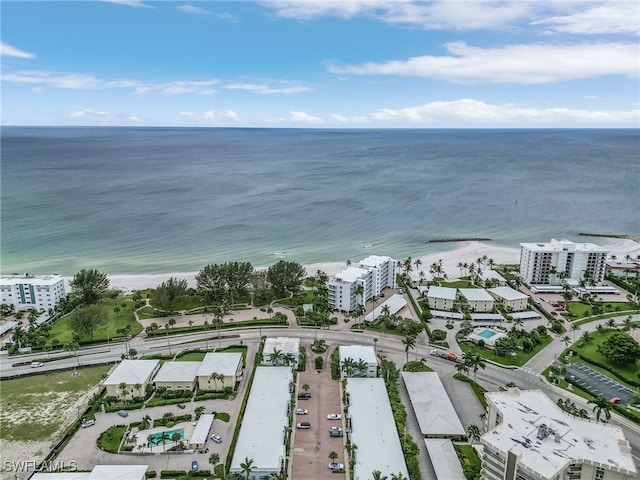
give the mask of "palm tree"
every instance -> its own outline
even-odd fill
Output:
[[[484,369],[486,368],[486,364],[483,360],[479,355],[475,354],[476,355],[465,355],[463,360],[465,364],[467,364],[469,368],[473,370],[474,375],[473,382],[476,383],[476,378],[477,372],[479,368]]]
[[[355,367],[355,360],[350,357],[348,357],[343,360],[341,369],[344,371],[347,377],[352,377],[354,373]]]
[[[372,309],[371,313],[372,315],[372,319],[371,324],[375,324],[375,306],[378,300],[378,296],[374,295],[370,298],[370,300],[372,304]]]
[[[402,343],[405,347],[406,359],[407,364],[408,362],[408,358],[409,350],[415,348],[416,344],[416,338],[413,336],[405,336],[405,337],[402,341]]]
[[[363,316],[365,312],[365,308],[363,304],[358,304],[355,309],[354,313],[359,320],[358,324],[359,323],[361,323],[362,316]]]
[[[245,479],[249,480],[248,479],[250,475],[254,470],[253,463],[254,465],[254,460],[247,457],[246,456],[244,461],[240,463],[240,467],[242,471],[242,472],[245,476]]]
[[[569,347],[568,346],[571,342],[571,338],[569,336],[565,335],[566,336],[563,336],[561,340],[565,343],[565,347]]]
[[[391,476],[390,480],[410,480],[400,472],[396,474],[391,474]]]
[[[606,326],[609,328],[615,328],[616,324],[615,319],[611,318],[608,321],[607,319]]]
[[[302,388],[302,389],[306,394],[310,388],[311,387],[307,384],[303,384],[301,388]]]
[[[374,470],[372,473],[372,480],[388,480],[388,478],[387,476],[382,474],[381,471],[378,470]]]
[[[460,261],[457,265],[458,269],[459,267],[460,272],[460,276],[463,276],[463,263],[461,262]]]
[[[580,326],[578,324],[574,323],[572,323],[570,328],[573,332],[573,340],[575,343],[575,339],[576,331],[579,330],[580,330]]]
[[[171,440],[175,443],[176,447],[178,443],[181,439],[181,435],[179,432],[174,432],[171,436]]]
[[[368,365],[366,361],[362,359],[359,359],[355,364],[355,370],[358,371],[358,376],[366,377],[367,375],[368,369]]]
[[[599,396],[594,399],[587,402],[589,404],[593,404],[594,406],[592,411],[596,414],[596,421],[599,422],[602,415],[604,414],[605,420],[604,418],[603,423],[606,423],[611,417],[610,408],[611,410],[611,404],[605,397]]]
[[[162,442],[163,450],[165,453],[166,451],[166,443],[171,440],[171,436],[169,435],[167,431],[163,431],[160,435],[159,441]]]
[[[364,304],[364,297],[363,299],[364,291],[364,287],[361,283],[357,284],[355,289],[356,297],[356,303],[359,304]]]
[[[151,420],[151,418],[148,414],[144,416],[141,421],[140,428],[142,430],[149,428]]]
[[[269,354],[268,358],[270,362],[274,365],[278,365],[280,362],[284,360],[285,355],[283,351],[276,348],[274,348],[273,352]]]
[[[469,367],[467,364],[463,363],[456,363],[455,368],[457,372],[459,374],[467,376],[469,372]]]
[[[121,382],[118,388],[120,389],[121,395],[124,400],[126,400],[127,389],[127,385],[125,382]]]
[[[470,441],[470,443],[474,443],[478,441],[481,435],[480,430],[478,426],[474,424],[472,424],[468,426],[467,431],[467,435]]]
[[[414,264],[415,266],[417,271],[418,271],[420,266],[422,265],[422,261],[420,259],[416,259],[414,260]]]
[[[154,446],[157,445],[157,438],[155,435],[151,435],[151,434],[147,436],[147,445],[150,449]]]
[[[335,451],[331,451],[328,456],[332,462],[335,462],[339,455]]]

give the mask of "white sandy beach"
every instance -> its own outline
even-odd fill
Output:
[[[428,273],[430,264],[442,260],[444,270],[450,278],[457,278],[460,272],[457,266],[459,262],[466,263],[472,263],[484,255],[494,260],[495,264],[519,264],[520,248],[512,248],[493,245],[489,242],[463,242],[448,251],[432,254],[420,255],[419,251],[415,256],[412,256],[413,260],[418,259],[422,262],[421,269]],[[154,288],[171,277],[186,279],[190,287],[195,287],[195,276],[198,272],[176,272],[176,273],[116,275],[109,275],[111,287],[125,291]],[[640,244],[631,240],[606,238],[601,242],[595,241],[591,242],[609,249],[612,255],[622,258],[626,255],[630,255],[635,259],[640,253]],[[304,266],[308,275],[314,275],[319,269],[331,277],[347,267],[344,261],[339,262],[332,262],[305,264]],[[387,252],[370,252],[379,255],[387,255]],[[355,265],[360,259],[352,259]],[[396,259],[400,261],[405,259]]]

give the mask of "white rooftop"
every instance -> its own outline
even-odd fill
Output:
[[[469,301],[496,301],[485,289],[475,288],[460,288],[459,291],[461,295],[465,297]]]
[[[124,359],[120,363],[104,382],[104,385],[119,385],[122,383],[129,385],[143,384],[150,380],[150,377],[159,364],[159,360],[132,360]]]
[[[154,382],[177,382],[194,381],[202,362],[198,361],[178,361],[172,362],[168,361],[163,363],[160,369],[154,378]]]
[[[522,243],[519,245],[533,251],[550,252],[559,252],[564,250],[569,251],[595,252],[604,253],[608,253],[608,250],[600,246],[593,243],[577,243],[564,239],[554,239],[547,243]]]
[[[189,444],[203,444],[207,441],[211,427],[213,423],[214,419],[214,414],[204,414],[200,416],[200,417],[192,435],[189,441]]]
[[[367,274],[368,270],[362,268],[354,267],[348,267],[348,268],[336,274],[335,279],[341,281],[349,283],[354,283],[357,279],[361,278]]]
[[[383,314],[383,310],[385,306],[389,308],[389,312],[392,316],[398,312],[407,305],[407,301],[401,294],[395,294],[390,297],[383,303],[375,308],[373,312],[371,312],[364,317],[364,321],[368,323],[372,322],[374,318],[377,319]]]
[[[455,300],[456,296],[456,290],[455,288],[435,286],[430,286],[428,290],[427,295],[429,297],[437,298],[441,298],[449,300]]]
[[[221,374],[225,376],[232,376],[236,374],[238,367],[242,361],[242,353],[238,352],[212,352],[206,354],[197,372],[197,376],[209,376],[213,373]]]
[[[298,355],[300,346],[300,339],[296,337],[269,337],[266,338],[263,350],[263,354],[266,355],[270,354],[276,349],[283,352],[283,354],[289,354]]]
[[[349,412],[352,428],[351,441],[358,446],[353,480],[370,480],[372,471],[378,470],[384,475],[401,473],[408,478],[408,474],[393,415],[383,378],[348,378],[346,389],[350,396],[350,403]]]
[[[357,345],[350,345],[346,346],[339,346],[340,363],[342,363],[346,358],[350,358],[357,362],[361,360],[365,361],[368,364],[377,364],[377,358],[375,354],[375,350],[373,346]]]
[[[433,277],[431,273],[427,271],[421,270],[412,270],[409,272],[409,276],[412,281],[416,283],[420,282],[422,280],[426,282],[434,280],[433,279]]]
[[[456,312],[452,312],[436,310],[432,310],[430,311],[433,317],[438,318],[444,318],[456,320],[462,320],[464,317],[464,315],[460,313]]]
[[[528,319],[537,319],[542,318],[540,314],[537,312],[529,310],[530,311],[514,312],[509,314],[512,318],[517,319],[527,320]]]
[[[501,423],[481,437],[481,442],[503,452],[511,452],[520,457],[519,462],[542,477],[551,478],[563,471],[569,464],[582,462],[608,469],[612,469],[634,478],[637,472],[631,454],[631,448],[620,428],[609,424],[604,424],[577,418],[564,413],[549,397],[539,390],[531,390],[521,391],[515,387],[503,392],[490,392],[485,394],[486,399],[495,406],[504,419]],[[546,428],[550,434],[542,439],[537,438],[540,429]]]
[[[254,460],[254,466],[257,471],[279,471],[285,455],[284,430],[288,425],[288,407],[291,399],[290,384],[293,379],[292,369],[288,367],[264,367],[258,366],[255,370],[253,381],[230,469],[231,473],[242,471],[240,465],[247,457]]]
[[[370,255],[359,262],[361,266],[366,268],[369,267],[378,267],[382,266],[385,262],[393,260],[387,256]]]
[[[481,270],[481,272],[479,275],[482,280],[497,280],[500,282],[506,282],[506,279],[500,274],[496,271],[491,269],[483,269],[485,270]]]
[[[140,480],[145,479],[145,474],[148,467],[147,465],[96,465],[87,478],[87,480]]]
[[[481,312],[479,313],[471,313],[470,316],[472,321],[497,321],[501,322],[506,320],[501,314],[488,312]]]
[[[437,372],[402,372],[402,377],[406,386],[422,435],[426,437],[460,437],[465,435],[465,431]]]
[[[7,285],[30,284],[28,283],[43,285],[53,285],[63,280],[62,276],[57,274],[49,275],[35,275],[26,274],[22,275],[0,275],[0,285]]]
[[[506,286],[498,287],[488,289],[488,292],[506,300],[512,300],[529,299],[528,295]]]
[[[0,325],[0,336],[4,335],[7,332],[14,328],[21,323],[17,321],[8,321]]]
[[[464,473],[457,455],[450,439],[423,439],[436,474],[437,480],[466,480]]]

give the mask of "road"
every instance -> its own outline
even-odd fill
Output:
[[[139,341],[132,343],[139,355],[155,353],[175,353],[184,348],[222,347],[242,342],[244,344],[257,343],[262,335],[296,337],[311,342],[315,338],[321,338],[329,343],[370,345],[375,346],[374,338],[379,338],[376,333],[325,329],[305,329],[290,327],[274,328],[226,330],[220,339],[209,331],[207,340],[204,333],[168,336]],[[500,387],[512,382],[522,389],[541,389],[555,402],[559,398],[570,398],[580,407],[590,411],[591,407],[582,398],[542,381],[539,374],[543,370],[543,366],[549,365],[565,347],[560,338],[556,338],[547,348],[537,355],[526,366],[516,369],[506,369],[487,363],[486,368],[477,372],[477,382],[490,391],[495,391]],[[70,368],[79,365],[88,365],[119,361],[125,350],[125,344],[112,344],[110,349],[103,345],[86,347],[79,350],[77,358],[71,357],[44,363],[38,370],[43,371]],[[29,364],[32,360],[42,358],[42,353],[0,358],[0,378],[9,376],[34,373]],[[611,424],[621,427],[632,448],[632,456],[640,472],[640,426],[612,412]],[[410,352],[410,357],[427,359],[429,366],[442,375],[452,376],[455,372],[455,363],[429,355],[431,347],[423,343]],[[393,335],[385,335],[383,354],[398,363],[405,361],[405,350],[400,337]],[[582,331],[595,330],[597,323],[582,325]],[[28,362],[25,366],[11,367],[15,362]],[[68,352],[61,352],[57,356],[67,356]],[[381,342],[377,342],[378,350],[381,350]],[[620,317],[618,322],[627,317]],[[52,359],[57,355],[51,355]]]

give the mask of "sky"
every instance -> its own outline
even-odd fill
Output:
[[[113,0],[106,1],[55,1],[1,0],[1,125],[197,126],[228,127],[323,128],[640,128],[640,3],[636,0],[608,1],[587,0],[435,1],[393,0],[177,1]]]

